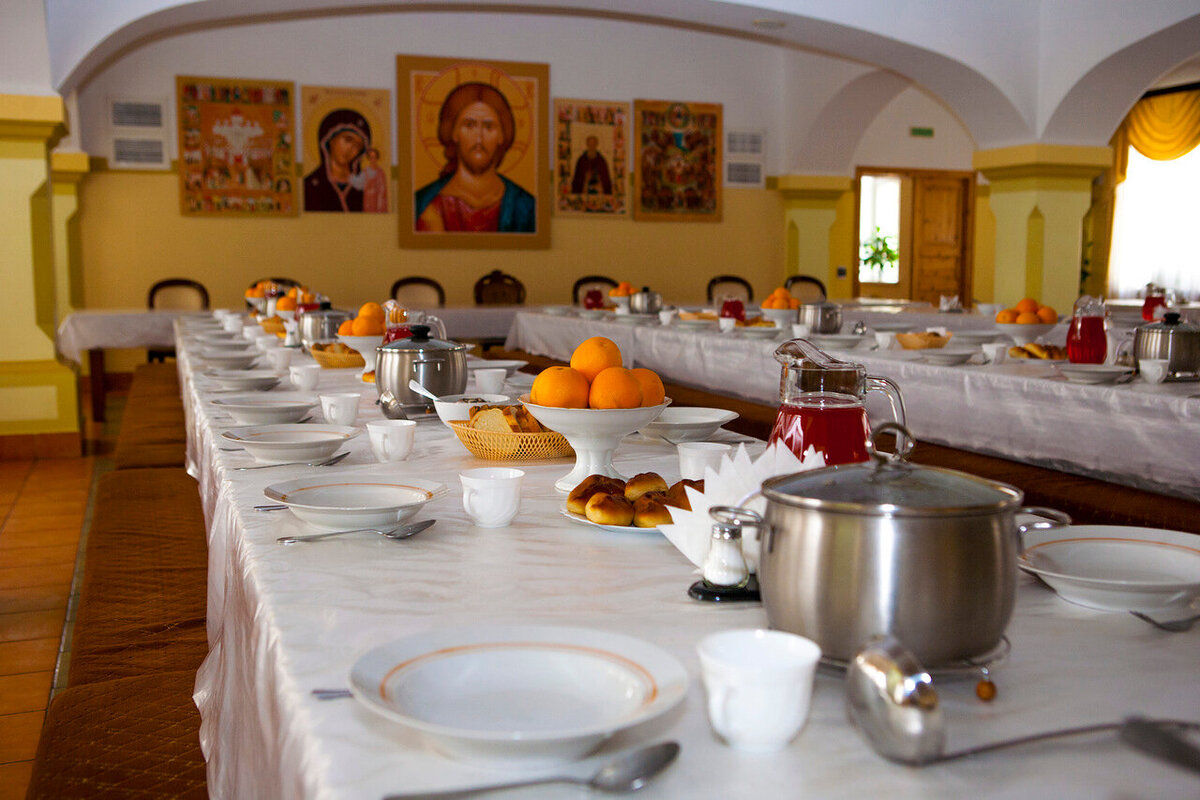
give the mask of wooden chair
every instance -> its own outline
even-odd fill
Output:
[[[814,277],[806,275],[794,275],[787,278],[785,287],[791,295],[803,303],[821,302],[827,299],[827,293],[823,282]]]
[[[749,282],[740,276],[732,275],[718,275],[709,281],[706,288],[708,302],[712,303],[716,300],[727,297],[734,297],[740,299],[745,303],[753,302],[753,290]]]
[[[608,277],[599,275],[592,275],[582,277],[575,281],[572,291],[572,304],[581,305],[588,291],[597,289],[605,293],[610,289],[617,287],[618,282]]]
[[[184,278],[171,278],[158,281],[150,287],[147,298],[147,308],[151,310],[175,310],[200,311],[209,309],[210,303],[209,292],[200,282]],[[160,362],[175,355],[174,348],[148,349],[148,362]]]
[[[525,301],[526,291],[522,283],[514,277],[498,270],[494,270],[478,280],[474,287],[474,296],[476,305],[523,305]]]
[[[433,279],[421,276],[410,276],[396,280],[391,288],[390,296],[403,307],[422,309],[445,307],[445,292],[440,283]]]

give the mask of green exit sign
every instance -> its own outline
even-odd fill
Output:
[[[910,137],[927,138],[933,138],[934,134],[934,129],[931,127],[910,127]]]

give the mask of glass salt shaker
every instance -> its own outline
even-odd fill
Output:
[[[744,512],[734,508],[723,506],[717,506],[710,509],[710,515],[714,518],[709,550],[703,566],[703,581],[706,586],[713,589],[736,589],[745,587],[749,579],[749,569],[742,550],[742,524],[748,520],[743,518]]]

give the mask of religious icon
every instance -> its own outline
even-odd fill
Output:
[[[390,166],[389,92],[385,90],[313,87],[303,86],[301,90],[304,131],[304,156],[306,167],[311,165],[303,180],[304,212],[348,212],[385,213],[389,210]]]
[[[722,105],[714,104],[634,100],[634,130],[637,193],[634,202],[634,219],[654,221],[720,221],[722,216]]]
[[[627,213],[627,136],[625,127],[629,114],[629,104],[600,101],[555,99],[555,115],[557,151],[556,186],[556,214],[622,215]]]

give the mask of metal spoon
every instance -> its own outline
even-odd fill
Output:
[[[1153,726],[1161,733],[1170,735],[1169,728],[1200,730],[1200,723],[1175,720],[1147,720],[1132,718],[1123,721],[1049,731],[973,747],[949,753],[944,752],[945,732],[941,709],[929,673],[923,669],[913,654],[895,639],[889,637],[869,643],[849,664],[846,679],[846,699],[849,713],[875,752],[895,762],[916,766],[945,762],[1004,748],[1056,738],[1119,730],[1123,741],[1128,741],[1126,731],[1130,728]],[[1139,748],[1163,758],[1169,758],[1161,751]]]
[[[311,535],[279,537],[276,542],[287,545],[302,542],[311,542],[348,534],[371,532],[392,539],[403,539],[411,537],[433,525],[437,520],[429,519],[389,529],[367,528],[344,530]]]
[[[232,468],[237,471],[258,469],[292,465],[302,465],[314,467],[332,466],[338,463],[349,455],[349,450],[323,460],[305,462],[285,462],[274,464],[267,464],[237,467]]]
[[[678,755],[681,747],[675,742],[663,742],[623,753],[599,764],[585,762],[577,765],[573,773],[568,768],[558,775],[488,785],[457,790],[394,794],[385,796],[384,800],[435,800],[465,796],[504,789],[561,782],[578,784],[607,793],[620,793],[636,791],[644,786],[650,779],[668,766]]]
[[[440,399],[414,379],[409,379],[408,388],[416,393],[435,401]]]

